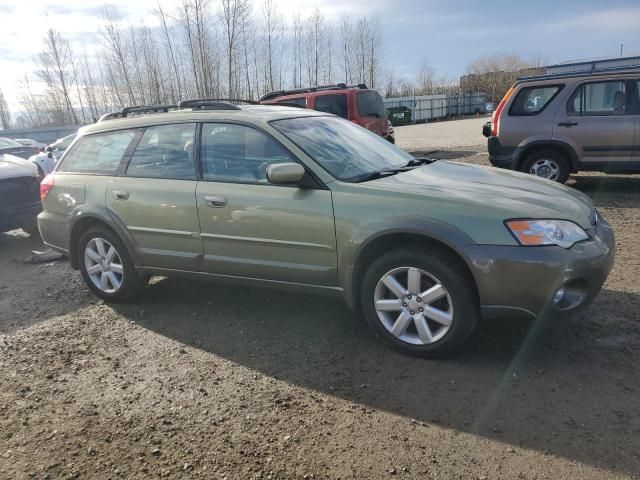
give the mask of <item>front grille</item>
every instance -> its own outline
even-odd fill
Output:
[[[590,213],[589,218],[589,222],[591,231],[597,234],[598,226],[600,218],[596,208],[593,208]]]

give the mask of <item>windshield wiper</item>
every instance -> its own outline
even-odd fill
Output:
[[[395,175],[395,174],[411,170],[415,167],[411,166],[402,166],[404,167],[393,168],[389,168],[381,170],[375,171],[360,177],[356,177],[353,181],[355,183],[359,183]]]
[[[437,161],[437,159],[422,157],[417,157],[412,159],[407,162],[406,167],[414,167],[433,163],[433,162]]]

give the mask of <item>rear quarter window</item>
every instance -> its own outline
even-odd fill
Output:
[[[509,110],[509,115],[514,116],[528,116],[537,115],[545,109],[562,89],[564,85],[546,85],[542,86],[523,87],[517,94]]]
[[[358,92],[356,96],[357,100],[358,113],[362,117],[369,117],[386,118],[386,112],[383,101],[379,93],[375,91],[367,91],[363,92]]]
[[[58,169],[59,172],[110,175],[115,174],[124,154],[135,135],[135,130],[124,130],[121,131],[88,135],[81,137],[67,153]]]

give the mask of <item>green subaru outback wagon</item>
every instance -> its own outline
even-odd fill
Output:
[[[486,167],[415,158],[367,130],[335,116],[309,110],[280,106],[254,106],[212,101],[184,101],[176,107],[125,109],[83,129],[55,169],[41,184],[43,211],[38,217],[41,236],[49,246],[67,254],[95,296],[114,302],[130,299],[152,275],[186,275],[251,286],[272,286],[299,292],[315,292],[338,296],[363,316],[377,336],[405,353],[432,357],[463,345],[482,316],[533,317],[582,309],[595,298],[614,263],[613,229],[597,213],[588,197],[575,190],[531,175]]]

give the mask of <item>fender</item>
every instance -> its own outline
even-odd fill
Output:
[[[77,268],[76,261],[75,246],[71,243],[74,227],[81,221],[90,218],[104,223],[112,229],[124,244],[127,252],[136,265],[141,265],[135,246],[136,244],[133,238],[120,218],[104,206],[97,204],[80,204],[70,212],[67,230],[70,248],[70,258],[72,267]]]
[[[569,144],[563,141],[555,140],[537,140],[517,147],[513,154],[515,169],[519,170],[526,157],[526,155],[530,150],[545,147],[552,147],[564,151],[568,156],[570,160],[572,169],[577,170],[581,163],[575,149]]]
[[[440,220],[410,215],[383,220],[365,225],[353,232],[340,232],[340,228],[337,224],[338,250],[338,266],[339,284],[345,292],[345,299],[350,307],[354,309],[357,304],[357,286],[355,282],[361,273],[357,271],[359,258],[373,242],[386,236],[399,234],[415,236],[433,240],[444,245],[456,253],[463,261],[472,273],[471,260],[465,256],[461,247],[476,243],[471,237],[457,227]],[[344,244],[345,240],[349,243]]]

